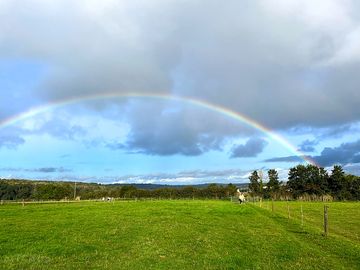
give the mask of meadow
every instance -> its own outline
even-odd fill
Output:
[[[329,203],[329,234],[326,238],[322,233],[323,203],[311,203],[289,202],[290,220],[288,216],[288,207],[286,202],[275,202],[273,213],[271,202],[251,203],[241,205],[228,201],[206,200],[162,200],[164,201],[92,202],[38,204],[8,204],[0,205],[0,269],[360,269],[360,203]],[[303,206],[304,221],[302,226],[300,210]]]

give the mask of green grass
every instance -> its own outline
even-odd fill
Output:
[[[290,212],[290,218],[300,223],[301,225],[301,205],[303,209],[303,220],[304,226],[311,226],[316,228],[321,231],[323,231],[323,221],[324,205],[329,206],[328,211],[329,233],[334,236],[343,237],[343,239],[352,241],[360,245],[360,203],[348,202],[333,202],[329,203],[317,202],[307,202],[293,201],[285,202],[276,201],[274,204],[274,212],[287,218],[288,216],[288,205]],[[272,210],[272,201],[266,201],[262,203],[261,207],[265,209]],[[259,201],[255,205],[260,206]]]
[[[305,224],[304,228],[295,217],[288,221],[286,211],[281,211],[284,203],[277,203],[275,212],[249,204],[242,205],[221,201],[182,201],[148,201],[107,203],[101,202],[92,202],[48,204],[4,205],[0,205],[0,269],[7,269],[356,269],[360,269],[359,222],[359,203],[330,204],[330,217],[335,213],[335,208],[342,216],[337,223],[330,219],[330,237],[323,237],[321,233],[321,218],[317,221],[317,215],[323,213],[314,204],[304,204]]]

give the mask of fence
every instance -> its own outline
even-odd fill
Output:
[[[132,198],[126,197],[112,198],[108,199],[107,197],[99,199],[89,199],[81,200],[79,199],[75,200],[71,199],[53,200],[0,200],[0,205],[11,204],[19,204],[24,206],[28,204],[42,204],[69,203],[92,202],[133,202],[148,201],[177,200],[199,200],[204,201],[209,200],[224,201],[235,200],[235,197],[230,196],[228,197],[197,197],[192,197],[182,198],[176,197],[172,198],[166,197],[139,197],[141,198],[133,197]]]
[[[275,215],[278,215],[293,221],[298,222],[303,229],[306,225],[310,225],[319,229],[323,231],[324,236],[329,236],[329,204],[322,202],[315,202],[293,201],[285,201],[263,200],[257,197],[254,197],[247,201],[252,205],[264,209],[270,212]]]

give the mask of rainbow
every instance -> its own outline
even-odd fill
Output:
[[[283,137],[267,127],[248,117],[240,113],[210,102],[190,97],[171,95],[167,94],[145,93],[135,93],[109,93],[95,94],[64,99],[49,103],[45,105],[34,107],[24,112],[15,115],[0,122],[0,129],[13,125],[24,120],[46,112],[52,110],[69,105],[87,101],[91,101],[121,98],[145,98],[176,101],[183,102],[219,113],[230,118],[247,125],[266,134],[270,138],[277,142],[292,153],[308,163],[316,165],[314,161],[301,152]]]

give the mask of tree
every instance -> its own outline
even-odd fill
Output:
[[[264,188],[263,177],[263,173],[261,169],[258,173],[259,179],[258,183],[259,181],[259,195],[263,195],[264,193]]]
[[[297,197],[303,193],[304,193],[306,179],[308,178],[307,173],[306,167],[305,166],[300,164],[301,165],[295,166],[297,167],[290,168],[288,175],[288,180],[287,185],[290,190],[294,196],[295,197]]]
[[[196,193],[196,189],[192,186],[187,186],[181,189],[181,197],[186,198],[191,198],[195,197]]]
[[[267,189],[270,194],[272,197],[278,192],[280,188],[280,184],[279,180],[278,173],[275,169],[272,169],[268,170],[268,175],[269,181],[267,184]]]
[[[260,183],[260,178],[257,171],[255,169],[249,178],[250,182],[249,187],[250,192],[254,195],[261,195],[260,188],[261,190]]]
[[[290,169],[289,173],[288,182],[287,184],[294,197],[297,197],[303,194],[307,194],[322,195],[328,193],[328,175],[325,169],[314,165],[308,164],[307,166],[299,165],[295,167]]]
[[[329,178],[329,188],[332,195],[339,198],[343,192],[343,189],[345,189],[345,185],[346,183],[345,178],[345,174],[341,166],[339,165],[335,165],[332,170],[331,176]]]
[[[237,187],[231,183],[227,185],[226,188],[226,196],[232,196],[236,193],[237,189]]]
[[[346,177],[348,183],[348,187],[350,192],[351,197],[348,199],[355,200],[360,200],[360,177],[359,177],[352,175],[348,175],[344,176]]]

